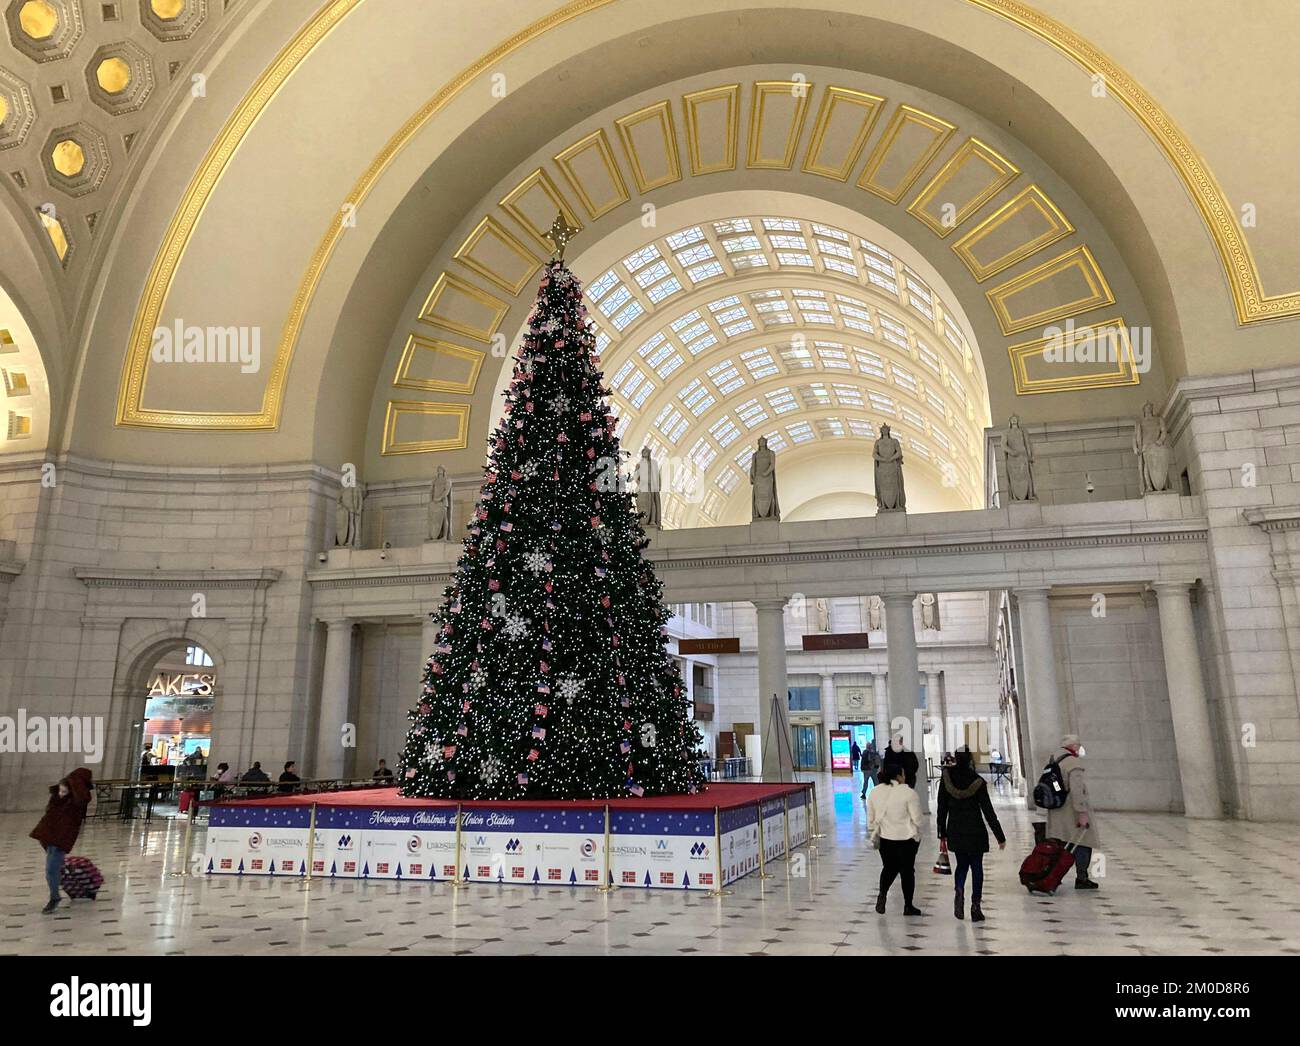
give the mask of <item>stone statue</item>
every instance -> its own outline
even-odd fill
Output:
[[[751,462],[749,477],[753,488],[752,495],[752,520],[770,519],[779,521],[780,513],[776,483],[776,457],[774,452],[770,450],[765,437],[760,437]]]
[[[361,547],[361,538],[365,491],[364,485],[358,482],[353,485],[345,485],[341,490],[338,498],[336,510],[336,546],[356,549]]]
[[[814,611],[815,615],[816,631],[828,634],[831,630],[830,625],[830,614],[828,602],[825,598],[819,598],[814,601]]]
[[[889,424],[881,424],[881,437],[875,442],[873,450],[875,494],[878,512],[906,511],[906,499],[902,467],[903,457],[900,441],[892,437]]]
[[[636,497],[637,512],[645,526],[661,527],[661,503],[659,470],[652,458],[649,447],[643,447],[638,468],[638,487]]]
[[[1169,435],[1162,417],[1156,414],[1152,402],[1144,403],[1141,419],[1136,422],[1133,449],[1139,460],[1142,489],[1143,494],[1169,491],[1171,487],[1172,450],[1169,444]]]
[[[1027,434],[1021,426],[1018,415],[1013,415],[1009,421],[1008,428],[1003,438],[1003,451],[1008,480],[1008,491],[1011,502],[1036,501],[1036,495],[1033,470],[1034,462],[1032,448]]]
[[[939,604],[937,593],[922,593],[919,597],[921,623],[923,629],[936,631],[941,629],[939,611]]]
[[[437,469],[431,488],[428,512],[428,540],[433,541],[444,541],[452,539],[452,484],[441,464]]]
[[[868,596],[867,605],[868,631],[883,631],[884,606],[883,599],[878,595]]]

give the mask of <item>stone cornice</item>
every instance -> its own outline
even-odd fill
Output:
[[[1292,530],[1300,530],[1300,506],[1272,506],[1274,507],[1244,509],[1241,514],[1245,520],[1267,532],[1274,532]]]
[[[206,483],[228,480],[235,482],[261,479],[281,481],[288,480],[314,480],[337,485],[341,476],[337,470],[308,461],[251,465],[195,466],[162,466],[102,460],[74,454],[63,454],[52,458],[26,455],[0,457],[0,483],[28,478],[20,474],[38,471],[48,461],[53,461],[57,468],[71,470],[82,475],[153,482]]]
[[[76,567],[72,573],[89,588],[116,588],[206,591],[217,589],[265,589],[281,578],[282,571],[271,568],[240,570],[138,570],[92,567]]]
[[[21,573],[24,568],[24,564],[14,561],[0,561],[0,584],[9,584]]]

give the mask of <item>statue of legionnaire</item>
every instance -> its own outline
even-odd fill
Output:
[[[1003,438],[1003,450],[1008,479],[1008,484],[1010,500],[1014,502],[1035,501],[1036,496],[1033,472],[1034,459],[1031,445],[1027,434],[1021,426],[1018,415],[1014,415],[1010,418],[1007,431]]]
[[[752,486],[752,520],[770,519],[780,521],[780,512],[776,484],[776,455],[769,449],[766,437],[760,437],[751,462],[749,476]]]
[[[1143,494],[1170,490],[1170,468],[1172,461],[1172,451],[1169,445],[1169,435],[1162,417],[1156,414],[1152,403],[1148,402],[1143,407],[1142,415],[1135,425],[1134,450],[1139,460]]]
[[[433,541],[452,540],[452,485],[443,466],[438,466],[432,483],[428,513],[428,526],[429,540]]]
[[[341,489],[336,508],[336,545],[341,547],[361,548],[361,532],[365,493],[363,484],[358,483],[351,486],[345,486]]]
[[[927,630],[940,630],[939,605],[936,593],[922,593],[919,598],[921,623],[923,628]]]
[[[647,446],[642,448],[637,470],[637,490],[636,499],[637,511],[645,526],[661,527],[661,503],[659,470],[650,454],[650,448]]]
[[[906,499],[902,467],[903,457],[900,441],[892,437],[889,424],[881,424],[881,437],[875,442],[873,450],[875,494],[878,512],[895,511],[906,511]]]
[[[830,625],[830,612],[828,602],[825,598],[819,598],[814,601],[814,608],[816,623],[816,631],[828,634],[831,630]]]
[[[867,605],[868,627],[869,631],[883,631],[883,617],[884,607],[883,600],[878,594],[868,597]]]

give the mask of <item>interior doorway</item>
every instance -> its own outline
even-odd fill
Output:
[[[208,758],[211,752],[213,719],[218,683],[217,667],[211,653],[192,641],[166,651],[145,674],[142,714],[133,724],[135,775],[141,781],[176,782],[202,780],[208,778]]]

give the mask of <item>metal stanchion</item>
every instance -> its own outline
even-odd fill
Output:
[[[182,862],[182,871],[169,873],[174,877],[189,877],[191,873],[189,869],[190,861],[191,844],[193,828],[197,812],[198,799],[196,792],[189,808],[183,847]]]
[[[455,873],[450,883],[454,889],[460,889],[467,885],[467,880],[461,876],[462,824],[463,817],[462,804],[458,803],[456,810],[455,855]]]
[[[315,838],[315,831],[317,812],[317,803],[312,803],[310,807],[309,822],[309,832],[306,863],[306,880],[311,881],[313,877]]]
[[[720,812],[719,807],[715,806],[715,834],[716,872],[717,879],[714,888],[707,893],[712,897],[723,897],[731,892],[723,888],[724,878],[723,859],[721,841]]]
[[[614,889],[611,871],[611,817],[609,805],[604,805],[604,847],[603,880],[598,888],[598,892],[607,893]]]
[[[760,799],[756,804],[758,819],[758,850],[759,868],[757,878],[761,880],[772,878],[765,870],[765,842],[763,808],[762,803]]]
[[[817,802],[816,783],[814,781],[810,783],[810,792],[809,799],[811,806],[811,830],[810,839],[820,839],[825,838],[825,834],[820,832],[820,820]]]
[[[792,860],[790,828],[789,823],[789,795],[788,793],[783,797],[784,817],[785,860],[787,864]]]

